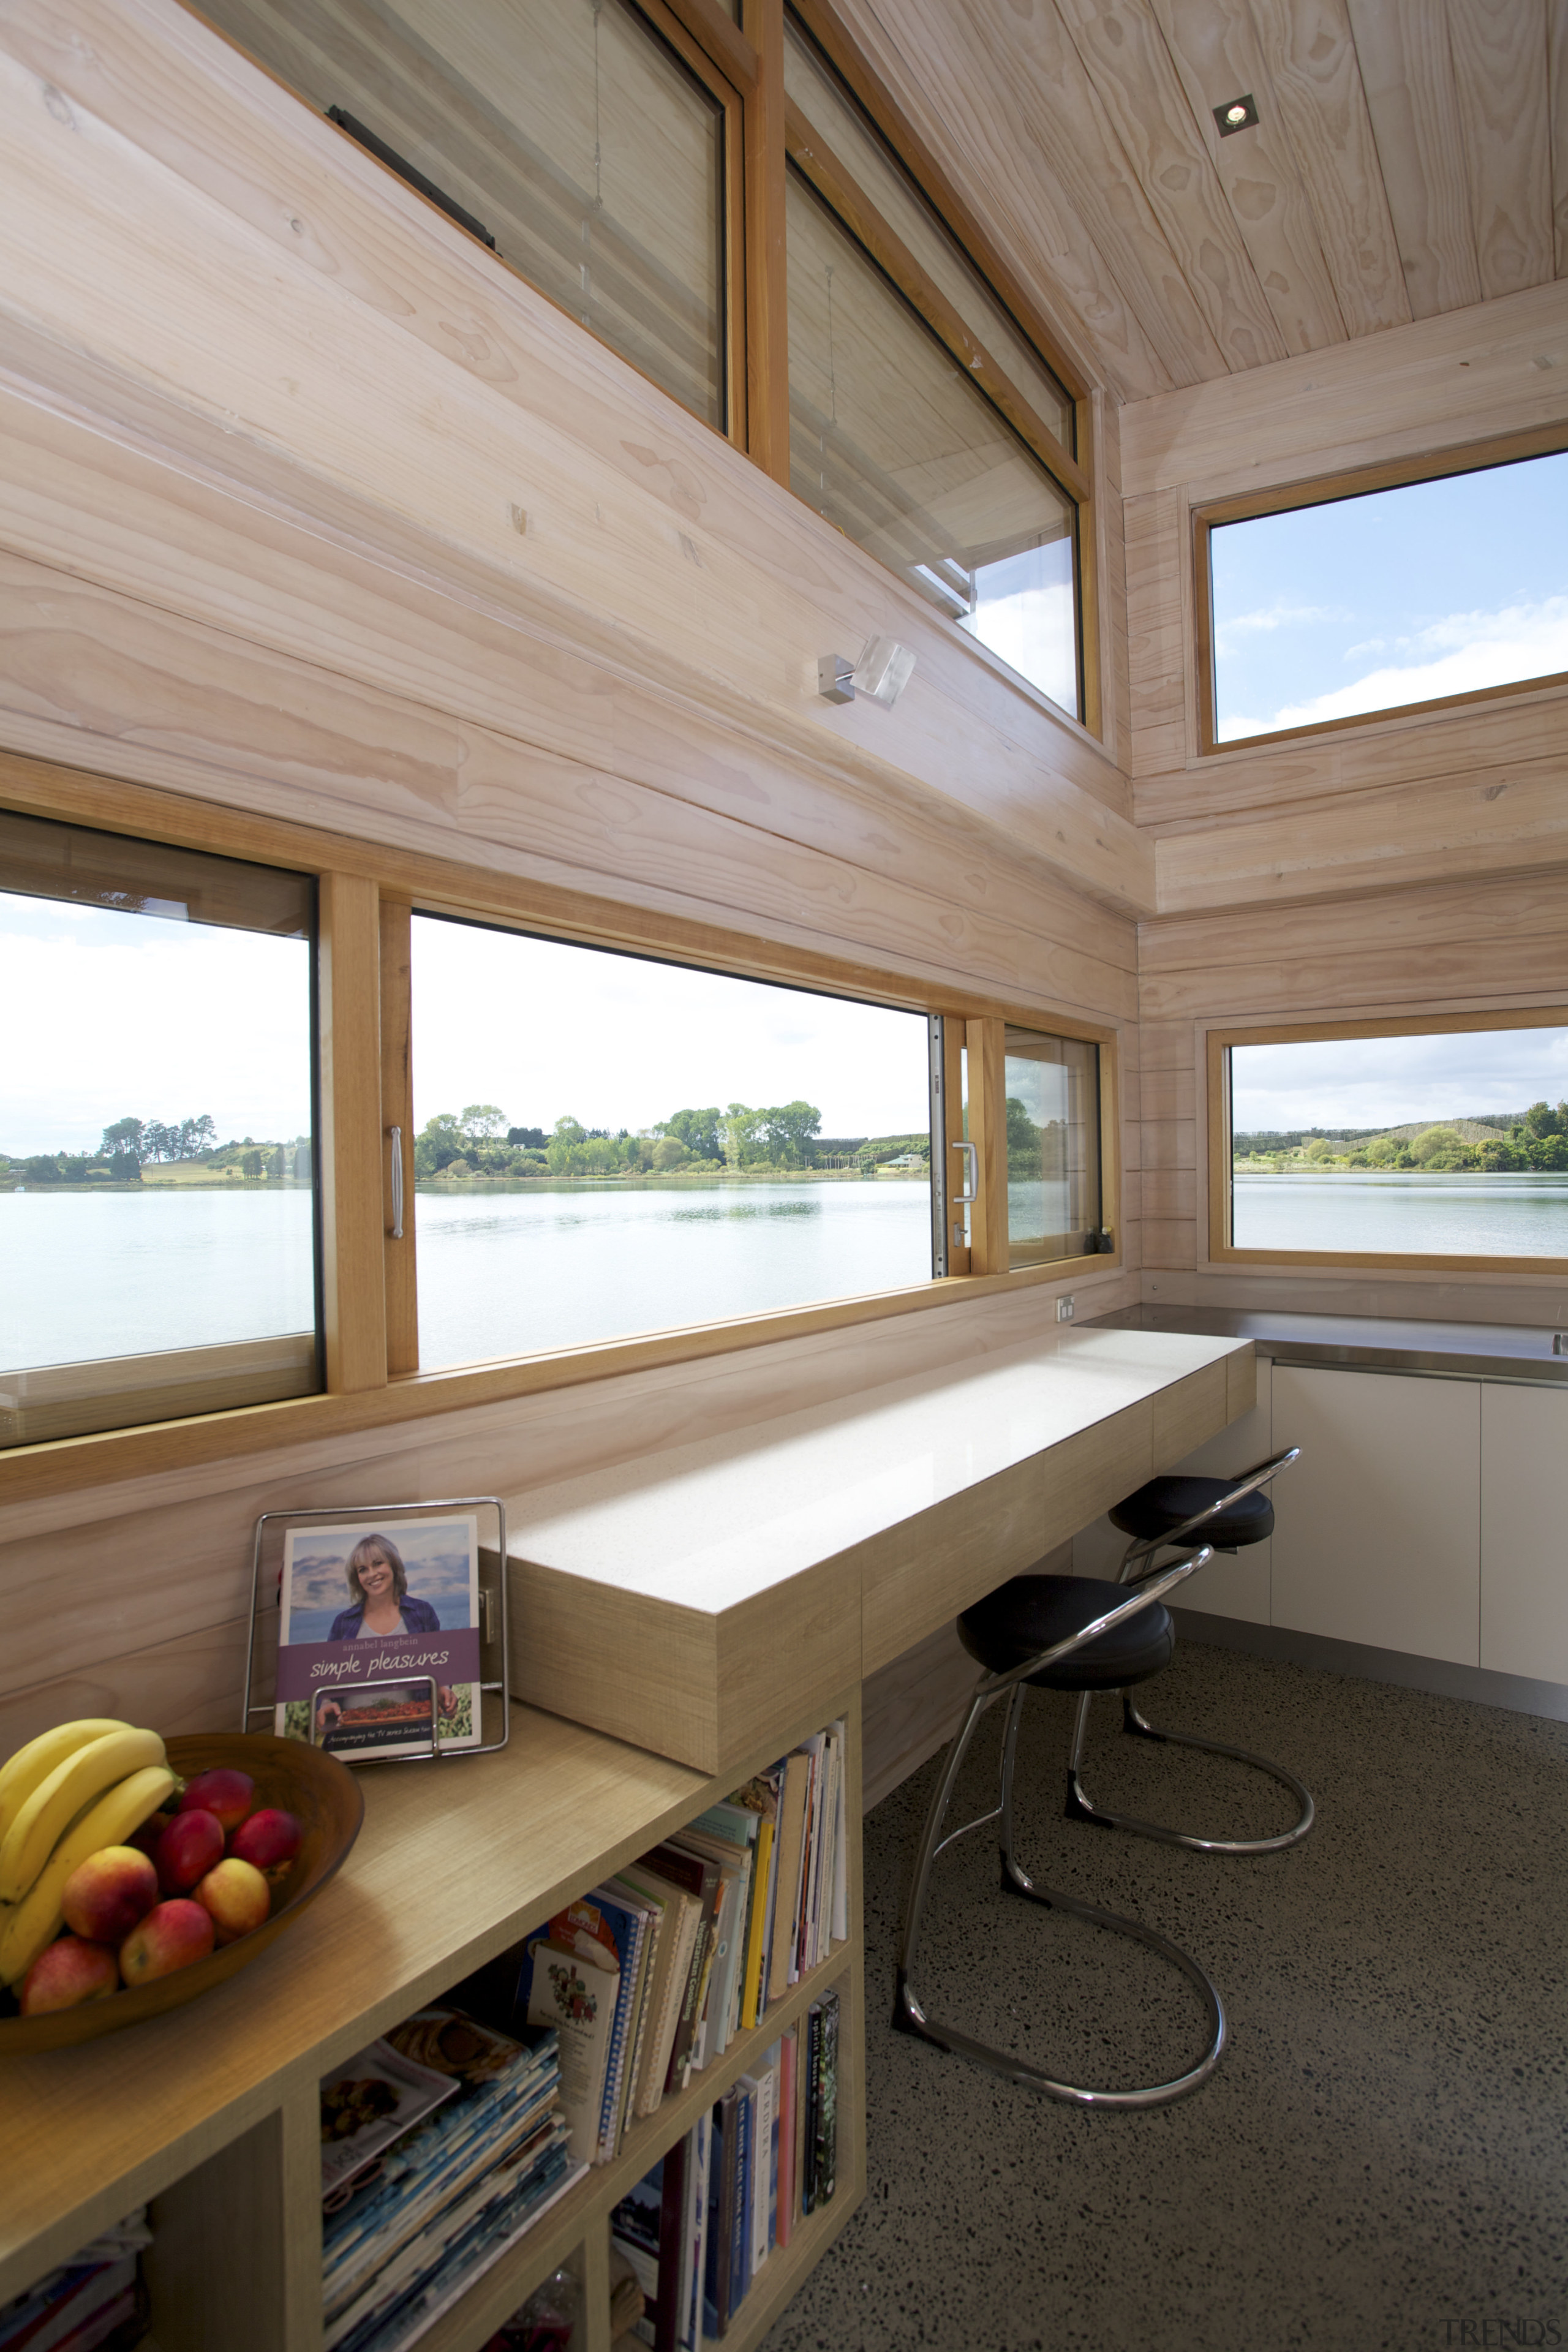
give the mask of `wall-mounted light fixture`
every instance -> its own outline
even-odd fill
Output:
[[[856,663],[840,655],[824,655],[817,662],[817,692],[822,698],[839,704],[853,701],[858,692],[890,709],[911,676],[916,664],[916,654],[895,640],[877,635],[868,641]]]
[[[1259,120],[1256,100],[1251,94],[1246,94],[1212,110],[1220,137],[1229,136],[1245,128],[1257,126]]]

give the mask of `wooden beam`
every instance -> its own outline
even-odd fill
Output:
[[[968,1076],[968,1133],[978,1150],[979,1166],[975,1202],[971,1211],[970,1269],[975,1275],[1004,1275],[1009,1265],[1005,1049],[1005,1023],[988,1017],[966,1023],[965,1038]]]
[[[1447,0],[1448,30],[1482,292],[1494,299],[1554,276],[1547,0]]]
[[[758,59],[758,71],[744,106],[745,310],[747,369],[747,449],[753,461],[787,489],[790,483],[788,306],[785,243],[785,156],[783,0],[744,0],[744,30]]]
[[[1258,35],[1263,89],[1258,94],[1294,154],[1307,204],[1346,331],[1352,340],[1410,320],[1410,305],[1345,0],[1221,0],[1227,12],[1246,14]],[[1257,133],[1249,132],[1223,143],[1247,151]],[[1253,87],[1245,79],[1232,87],[1237,93]],[[1202,9],[1203,0],[1184,0],[1184,5]]]
[[[1462,168],[1463,137],[1446,13],[1430,0],[1346,0],[1412,313],[1416,320],[1479,301],[1483,289]]]
[[[381,1110],[381,1051],[379,1031],[379,908],[376,884],[363,877],[329,871],[320,881],[319,977],[321,1102],[319,1125],[326,1382],[330,1393],[349,1394],[384,1386],[386,1379],[384,1246],[385,1200]]]

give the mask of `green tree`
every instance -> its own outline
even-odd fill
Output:
[[[143,1122],[132,1117],[126,1117],[103,1129],[101,1150],[112,1159],[116,1156],[134,1158],[139,1168],[142,1153]]]
[[[654,1146],[651,1165],[657,1172],[668,1172],[687,1165],[695,1155],[676,1136],[665,1135]]]
[[[1560,1115],[1563,1106],[1556,1110],[1543,1100],[1531,1105],[1524,1116],[1524,1125],[1531,1138],[1542,1139],[1557,1134],[1563,1124]]]
[[[1418,1166],[1430,1168],[1436,1161],[1449,1165],[1461,1164],[1466,1147],[1457,1129],[1451,1126],[1433,1125],[1410,1139],[1409,1153]]]
[[[260,1178],[264,1172],[262,1156],[259,1150],[253,1149],[243,1153],[241,1163],[242,1174],[248,1179]]]
[[[489,1141],[504,1136],[508,1126],[506,1114],[494,1104],[471,1104],[463,1110],[460,1120],[461,1130],[467,1139],[481,1142]]]
[[[667,1119],[655,1125],[651,1132],[657,1137],[673,1137],[697,1157],[721,1162],[726,1157],[721,1129],[722,1114],[717,1105],[698,1108],[684,1108],[677,1111]]]
[[[724,1159],[732,1171],[755,1162],[763,1155],[762,1130],[763,1114],[741,1103],[732,1101],[727,1108],[721,1124]]]
[[[761,1110],[756,1116],[761,1123],[761,1137],[768,1157],[776,1164],[797,1166],[808,1164],[816,1158],[815,1139],[821,1129],[821,1110],[798,1098],[786,1105]]]
[[[1029,1116],[1026,1107],[1020,1098],[1009,1097],[1005,1100],[1006,1122],[1006,1146],[1009,1169],[1022,1171],[1039,1166],[1041,1132]]]

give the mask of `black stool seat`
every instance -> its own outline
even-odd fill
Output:
[[[1100,1580],[1061,1575],[1023,1575],[1002,1584],[957,1620],[964,1648],[991,1674],[1005,1674],[1127,1601],[1127,1588]],[[1034,1686],[1075,1691],[1118,1689],[1153,1676],[1171,1661],[1175,1636],[1168,1611],[1158,1601],[1026,1680]]]
[[[1109,1515],[1112,1525],[1124,1533],[1145,1541],[1165,1535],[1221,1500],[1234,1489],[1234,1479],[1173,1475],[1156,1477],[1117,1504]],[[1194,1538],[1229,1551],[1261,1541],[1271,1534],[1276,1517],[1270,1499],[1261,1488],[1254,1488],[1194,1532]]]

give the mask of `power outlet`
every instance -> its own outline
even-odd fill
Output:
[[[1059,1322],[1066,1322],[1074,1319],[1075,1312],[1075,1299],[1072,1295],[1058,1297],[1056,1304],[1056,1319]]]

